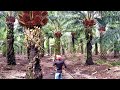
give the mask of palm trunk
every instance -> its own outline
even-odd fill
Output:
[[[103,42],[102,41],[103,33],[101,31],[100,36],[100,55],[101,53],[100,58],[103,59],[107,59],[106,56],[106,52],[103,48]]]
[[[51,45],[50,48],[50,53],[51,57],[53,55],[55,55],[55,45]]]
[[[49,57],[50,53],[50,44],[49,46],[50,42],[49,44],[49,38],[48,36],[47,45],[47,52]]]
[[[21,54],[22,56],[23,47],[21,45]]]
[[[14,45],[14,34],[13,29],[14,31],[14,27],[13,23],[9,23],[8,25],[7,23],[8,28],[7,33],[7,64],[10,65],[16,65],[15,57],[13,43]]]
[[[43,75],[42,77],[42,70],[40,64],[40,60],[39,51],[37,47],[34,46],[36,45],[32,45],[30,49],[30,61],[29,65],[27,69],[26,76],[27,79],[42,79]],[[33,74],[33,72],[34,72],[34,73]]]
[[[20,54],[20,50],[18,45],[17,47],[17,52],[18,56]]]
[[[83,50],[83,42],[82,38],[80,42],[81,44],[81,53],[83,54],[84,53]]]
[[[26,78],[29,79],[42,79],[43,78],[42,71],[40,63],[40,56],[41,58],[40,51],[41,53],[40,49],[41,37],[40,39],[41,35],[41,30],[39,29],[36,30],[35,28],[34,31],[35,33],[32,34],[33,37],[29,44],[29,46],[27,50],[29,60],[30,60],[27,70],[26,74]],[[29,41],[28,39],[28,41],[27,44]],[[29,36],[31,36],[30,34]]]
[[[98,45],[99,44],[95,43],[95,55],[98,55]]]
[[[55,55],[60,55],[60,38],[56,38],[55,41]]]
[[[72,42],[73,48],[73,52],[75,52],[75,39],[73,35],[72,36]]]
[[[115,51],[117,52],[117,57],[119,57],[119,51]]]
[[[116,49],[117,47],[117,43],[118,42],[114,43],[114,57],[117,58],[119,53],[120,52]]]
[[[65,55],[65,51],[63,45],[62,45],[61,49],[62,47],[62,55]]]
[[[86,65],[93,65],[94,64],[92,58],[92,43],[91,45],[92,37],[92,30],[90,29],[86,29],[86,34],[87,44],[86,48],[87,46],[87,56]]]
[[[117,51],[114,51],[114,58],[117,58]]]

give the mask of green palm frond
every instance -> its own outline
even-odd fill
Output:
[[[99,18],[95,18],[100,25],[105,26],[106,26],[106,25],[105,21]]]
[[[104,48],[107,48],[108,49],[113,46],[115,42],[120,41],[120,32],[119,28],[115,29],[111,29],[107,30],[103,37],[102,42],[103,44],[104,42]]]

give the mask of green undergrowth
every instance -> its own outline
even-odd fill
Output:
[[[105,60],[99,59],[97,61],[96,59],[96,63],[100,65],[106,65],[111,66],[110,62]]]
[[[113,66],[120,66],[120,61],[115,61],[110,64]]]
[[[99,59],[95,61],[97,64],[102,65],[115,66],[120,66],[120,61],[115,61],[111,62],[106,60],[103,60]]]

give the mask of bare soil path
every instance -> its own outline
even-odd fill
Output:
[[[86,66],[83,64],[84,60],[84,59],[83,55],[80,59],[76,60],[75,61],[75,57],[74,60],[71,60],[68,58],[67,57],[65,61],[68,67],[68,69],[63,69],[63,79],[120,79],[120,66],[117,66],[111,67],[107,65],[96,65]],[[0,79],[25,79],[26,70],[26,66],[28,63],[26,55],[16,55],[16,59],[17,65],[15,66],[9,66],[5,63],[8,63],[6,62],[6,58],[1,55],[0,56]],[[55,68],[54,68],[52,64],[53,64],[53,62],[50,58],[49,56],[46,56],[41,59],[41,63],[43,75],[43,79],[54,79]],[[100,57],[94,56],[93,59],[99,58]]]

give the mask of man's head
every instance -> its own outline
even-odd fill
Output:
[[[62,56],[60,55],[56,55],[56,59],[58,60],[62,60]]]

